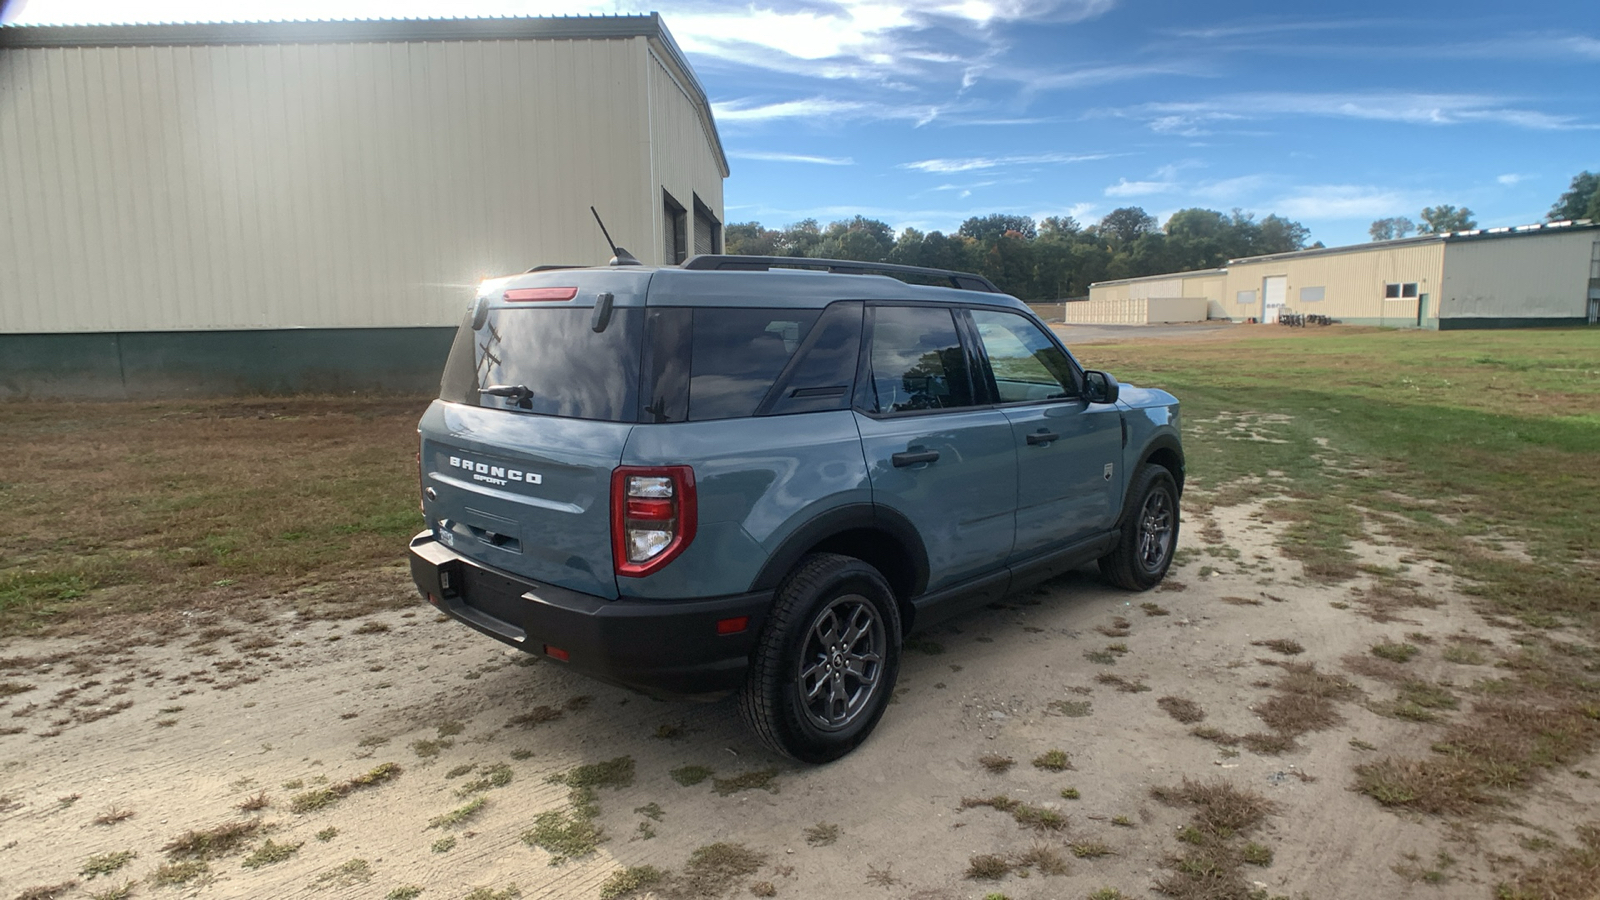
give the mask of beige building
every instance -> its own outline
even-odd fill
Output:
[[[588,208],[596,206],[615,240],[646,263],[674,263],[693,253],[720,251],[726,161],[706,94],[660,18],[645,16],[39,27],[0,27],[0,365],[0,397],[373,389],[425,390],[436,383],[450,336],[480,279],[549,264],[602,264],[612,255]]]
[[[1595,324],[1600,317],[1600,224],[1583,221],[1476,230],[1230,260],[1225,268],[1104,282],[1091,285],[1090,300],[1067,304],[1067,322],[1106,324],[1214,319],[1273,322],[1284,312],[1323,315],[1346,323],[1445,329]],[[1167,300],[1204,298],[1206,313],[1189,319],[1153,317],[1154,311],[1175,309]]]

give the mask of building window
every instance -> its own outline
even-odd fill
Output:
[[[683,262],[687,258],[688,242],[687,232],[688,220],[684,207],[675,201],[669,193],[663,191],[662,200],[664,236],[663,263],[669,265],[675,265]]]
[[[722,252],[722,231],[720,223],[706,205],[696,195],[693,200],[695,225],[694,246],[695,254],[716,254]]]
[[[1409,283],[1388,283],[1385,287],[1385,299],[1389,300],[1408,299],[1414,299],[1418,297],[1419,289],[1418,283],[1413,282]]]
[[[1245,290],[1236,292],[1236,303],[1243,305],[1252,305],[1256,303],[1257,299],[1256,291],[1252,290]]]
[[[1299,301],[1303,303],[1323,301],[1325,294],[1325,287],[1321,286],[1314,287],[1303,287],[1299,289]]]

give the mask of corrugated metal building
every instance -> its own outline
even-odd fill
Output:
[[[307,390],[428,390],[435,385],[453,331],[480,278],[547,264],[602,264],[612,255],[588,209],[597,206],[613,238],[645,263],[674,263],[694,252],[720,252],[725,159],[706,94],[658,15],[649,16],[300,22],[0,28],[0,396],[117,396]]]
[[[1206,297],[1211,319],[1274,322],[1282,311],[1324,315],[1346,323],[1445,329],[1595,324],[1600,315],[1600,225],[1584,221],[1477,230],[1230,260],[1226,268],[1103,282],[1092,285],[1090,303],[1076,316],[1069,303],[1068,320],[1108,324],[1127,320],[1155,298]]]

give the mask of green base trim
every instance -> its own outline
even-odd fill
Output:
[[[345,392],[408,394],[435,393],[455,330],[452,326],[413,328],[323,329],[45,334],[0,334],[0,399],[125,399]]]

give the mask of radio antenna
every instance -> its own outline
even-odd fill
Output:
[[[604,224],[595,207],[591,205],[591,211],[597,223],[601,229],[606,242],[613,252],[613,258],[608,262],[611,266],[634,265],[641,265],[640,261],[625,249],[617,246],[611,238]]]

